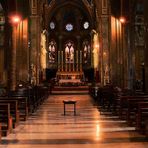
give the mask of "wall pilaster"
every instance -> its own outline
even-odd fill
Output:
[[[30,30],[30,59],[29,58],[30,62],[30,79],[32,84],[38,84],[39,82],[40,63],[40,34],[40,18],[38,14],[37,13],[37,0],[32,0],[31,3],[31,12],[29,28]]]
[[[145,43],[144,56],[145,54],[144,61],[144,72],[145,74],[144,73],[145,87],[145,91],[148,92],[148,14],[147,16],[148,12],[148,1],[146,0],[144,0],[144,13],[145,27]]]

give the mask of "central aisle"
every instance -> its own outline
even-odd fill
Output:
[[[51,148],[107,148],[116,147],[120,148],[125,147],[146,148],[148,143],[145,138],[137,134],[134,127],[128,127],[125,121],[119,120],[117,116],[112,116],[100,115],[96,106],[94,106],[92,101],[89,95],[51,95],[40,107],[26,122],[22,122],[13,132],[13,133],[9,135],[5,138],[2,138],[2,144],[0,147],[7,148],[38,148],[42,148],[46,147]],[[76,100],[77,102],[76,106],[77,114],[75,117],[73,114],[73,105],[66,105],[66,116],[64,116],[63,111],[63,100]]]

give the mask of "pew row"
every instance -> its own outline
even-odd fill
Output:
[[[2,134],[2,136],[7,136],[12,130],[13,125],[12,124],[13,120],[12,122],[12,117],[10,113],[10,104],[6,103],[7,104],[2,103],[2,105],[0,102],[0,119]]]

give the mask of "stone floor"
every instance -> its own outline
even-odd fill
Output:
[[[113,148],[148,148],[148,139],[143,136],[136,133],[134,127],[128,127],[125,121],[120,120],[117,116],[106,115],[104,114],[100,114],[96,106],[94,106],[92,101],[89,95],[51,95],[40,107],[34,114],[30,116],[26,122],[21,122],[19,126],[9,135],[7,137],[3,137],[1,143],[0,148],[47,148],[45,147],[52,148]],[[73,115],[73,105],[70,104],[66,105],[66,116],[64,116],[63,109],[63,100],[77,100],[76,108],[77,108],[76,116]]]

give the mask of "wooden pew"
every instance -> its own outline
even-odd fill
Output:
[[[26,121],[29,115],[28,108],[28,106],[27,97],[20,97],[12,96],[13,97],[7,99],[11,99],[16,100],[18,101],[18,105],[19,115],[21,121]]]
[[[46,94],[45,89],[45,87],[43,86],[35,86],[31,88],[22,88],[18,90],[10,92],[9,92],[8,96],[11,97],[26,97],[27,99],[28,113],[31,113],[29,114],[33,113],[44,100]]]
[[[127,101],[128,105],[127,108],[128,106],[126,114],[126,119],[129,125],[131,125],[135,122],[136,118],[136,115],[138,111],[138,107],[139,103],[148,103],[148,98],[134,98],[132,99],[128,99]]]
[[[8,104],[1,103],[3,104],[0,103],[0,122],[2,126],[2,136],[7,136],[12,130],[12,125],[13,127],[12,122],[13,122],[12,119],[10,112],[10,104],[6,103]]]
[[[114,111],[116,108],[117,93],[114,88],[113,86],[107,86],[99,89],[98,104],[100,104],[103,110],[104,109],[108,111]]]
[[[142,102],[142,99],[147,98],[148,98],[148,96],[120,96],[118,100],[118,110],[119,108],[118,112],[119,118],[124,119],[125,116],[125,120],[127,116],[125,115],[127,115],[128,105],[128,100],[132,99],[130,100],[134,99],[139,98],[141,98],[141,100]]]
[[[24,97],[28,99],[27,100],[28,113],[30,113],[34,112],[34,104],[35,100],[34,93],[32,89],[33,88],[27,88],[29,89],[25,88],[21,88],[21,89],[9,92],[7,95],[7,96],[11,98],[12,97],[16,97],[16,98],[20,97]]]
[[[35,101],[34,102],[35,106],[35,110],[41,105],[48,96],[49,94],[49,89],[48,91],[49,88],[43,85],[38,85],[40,86],[36,86],[33,88],[34,92]]]
[[[146,119],[146,137],[148,137],[148,119]]]
[[[23,121],[27,120],[29,113],[28,115],[28,111],[27,98],[25,97],[19,97],[13,96],[9,97],[5,96],[6,97],[0,97],[0,100],[5,100],[3,99],[8,100],[16,100],[18,103],[19,117],[20,120]]]
[[[13,128],[15,128],[19,123],[19,114],[18,105],[18,101],[16,100],[7,100],[4,98],[3,100],[1,97],[0,101],[1,105],[2,103],[7,104],[7,103],[10,104],[10,113],[12,117],[13,123]]]
[[[0,142],[2,137],[2,133],[1,122],[0,124]]]
[[[148,121],[148,102],[146,103],[139,103],[138,106],[138,110],[136,118],[136,130],[142,133],[145,132],[146,135],[148,133],[147,129],[148,130],[147,128],[148,124],[147,125]]]

